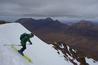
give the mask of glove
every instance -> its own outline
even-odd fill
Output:
[[[32,45],[32,43],[29,44]]]

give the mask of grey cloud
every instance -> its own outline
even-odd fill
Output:
[[[51,16],[58,17],[62,16],[71,17],[98,17],[98,11],[97,13],[98,8],[97,10],[98,6],[98,0],[8,0],[10,1],[6,0],[1,0],[0,3],[0,15],[12,15],[27,16]]]

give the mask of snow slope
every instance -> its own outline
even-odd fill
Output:
[[[20,44],[19,36],[23,33],[26,32],[26,33],[30,33],[29,31],[20,24],[18,23],[7,23],[9,24],[0,25],[0,65],[74,65],[64,60],[65,59],[56,53],[56,50],[53,49],[52,46],[47,44],[39,39],[38,37],[34,36],[31,40],[33,44],[31,45],[27,45],[27,48],[24,53],[28,55],[33,61],[33,63],[31,63],[27,62],[24,58],[13,50],[14,49],[10,47],[12,46],[4,46],[4,44],[8,44],[8,45],[12,44],[16,44],[16,45]],[[22,47],[20,46],[16,46],[17,49],[19,49]]]

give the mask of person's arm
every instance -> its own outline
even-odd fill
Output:
[[[29,38],[28,42],[31,44],[33,43],[31,42]]]

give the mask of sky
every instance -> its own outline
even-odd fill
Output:
[[[3,16],[38,16],[53,17],[71,17],[86,18],[97,18],[98,16],[98,0],[0,0],[0,15]]]

